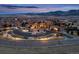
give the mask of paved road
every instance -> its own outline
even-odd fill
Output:
[[[21,41],[8,41],[8,40],[3,40],[3,39],[0,39],[0,45],[8,45],[8,46],[33,47],[35,46],[36,47],[36,46],[61,46],[61,45],[71,45],[71,44],[79,44],[79,38],[76,38],[74,39],[71,37],[69,39],[67,38],[67,40],[47,40],[47,41],[42,41],[42,40],[21,40]],[[67,34],[64,33],[66,36]],[[22,34],[22,33],[19,33],[19,34]],[[24,33],[23,34],[24,34]]]

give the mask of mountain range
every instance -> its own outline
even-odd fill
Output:
[[[26,15],[51,15],[60,16],[64,16],[75,15],[79,15],[79,10],[70,10],[68,11],[54,11],[42,13],[26,13]]]
[[[66,11],[55,11],[47,12],[35,13],[19,13],[7,14],[0,14],[1,15],[40,15],[51,16],[51,15],[58,16],[79,16],[79,10],[70,10]]]

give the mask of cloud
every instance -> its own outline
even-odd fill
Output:
[[[25,5],[21,5],[9,4],[0,4],[0,7],[11,8],[13,9],[18,8],[39,8],[36,6],[25,6],[27,5],[23,6]]]
[[[25,13],[23,12],[28,13],[34,13],[47,12],[52,11],[61,10],[61,8],[20,8],[10,9],[4,8],[0,8],[0,12],[16,12],[23,13],[21,12]]]
[[[33,5],[28,6],[24,5],[18,5],[12,4],[8,5],[10,4],[4,5],[6,4],[0,4],[0,13],[37,13],[44,12],[57,11],[63,11],[75,9],[79,9],[78,5],[77,7],[75,6],[69,6],[57,7],[59,6],[53,7],[46,7],[46,6],[43,8],[36,6],[38,5],[34,6],[36,5],[31,6]]]

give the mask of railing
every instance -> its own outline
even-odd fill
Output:
[[[0,45],[10,46],[13,47],[11,46],[17,47],[15,46],[20,47],[32,47],[45,46],[61,46],[68,45],[79,44],[79,39],[74,39],[76,40],[52,40],[48,41],[45,43],[39,40],[29,40],[17,41],[10,41],[4,40],[0,40]]]

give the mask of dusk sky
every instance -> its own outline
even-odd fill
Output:
[[[0,4],[0,14],[5,14],[18,13],[37,13],[44,12],[57,11],[64,11],[77,9],[78,11],[79,7],[79,4]]]

